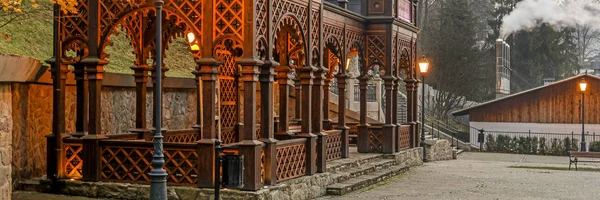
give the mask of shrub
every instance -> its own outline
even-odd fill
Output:
[[[594,152],[600,152],[600,141],[595,141],[597,142],[591,142],[590,144],[589,151]]]
[[[563,150],[561,153],[563,155],[567,155],[571,148],[572,144],[571,138],[567,137],[566,136],[563,140],[563,145],[564,143]]]
[[[574,139],[573,137],[571,144],[571,151],[575,151],[579,150],[579,141],[578,139]]]
[[[562,155],[563,152],[562,141],[556,138],[553,138],[551,141],[551,147],[550,151],[551,155]]]
[[[546,143],[546,138],[544,137],[540,137],[539,140],[539,154],[544,155],[545,155],[549,152],[548,151]]]
[[[506,142],[507,137],[503,135],[497,135],[496,138],[496,146],[495,148],[496,152],[506,152],[507,147],[508,145],[506,144],[507,140]]]
[[[495,138],[493,135],[487,135],[486,140],[485,146],[485,150],[488,152],[493,152],[497,149],[495,149],[496,145]]]
[[[509,149],[509,152],[514,153],[516,153],[518,150],[518,139],[515,135],[512,139],[511,141],[509,136],[509,145],[510,145],[508,149]]]
[[[540,153],[538,151],[538,143],[539,145],[538,139],[537,137],[533,137],[532,139],[531,137],[531,152],[532,154],[536,154]]]

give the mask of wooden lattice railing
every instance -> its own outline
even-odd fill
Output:
[[[401,125],[399,128],[398,136],[399,144],[398,149],[400,150],[404,150],[410,148],[410,125]]]
[[[340,130],[333,130],[329,131],[326,131],[327,135],[325,139],[326,141],[326,160],[328,161],[340,158],[342,157],[342,150],[343,152],[342,142],[343,138]]]
[[[277,144],[277,151],[276,155],[277,167],[276,175],[277,177],[277,182],[283,181],[298,177],[304,176],[306,173],[306,158],[307,160],[306,146],[307,138],[297,138],[299,139],[294,139],[279,141]]]
[[[147,141],[101,141],[101,153],[100,172],[102,181],[116,182],[139,183],[147,184],[151,182],[148,174],[152,168],[151,163],[153,152],[153,142]],[[198,177],[198,148],[197,144],[188,144],[164,143],[165,163],[165,169],[168,173],[167,182],[171,185],[189,185],[193,186],[197,185]]]
[[[184,130],[179,130],[167,131],[164,135],[164,142],[169,143],[194,143],[202,138],[198,130],[194,129],[182,129]]]
[[[62,159],[65,161],[65,169],[67,178],[72,179],[81,179],[83,174],[82,172],[83,160],[83,151],[82,140],[79,138],[64,138],[63,141],[63,146],[64,152],[63,156],[66,156]]]
[[[382,153],[383,151],[383,128],[380,126],[370,126],[368,130],[368,151],[374,153]]]

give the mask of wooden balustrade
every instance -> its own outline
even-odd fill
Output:
[[[127,133],[125,134],[119,134],[107,135],[107,136],[109,140],[137,140],[143,137],[138,134],[139,133]]]
[[[369,127],[368,132],[368,138],[367,145],[368,152],[373,153],[382,153],[383,151],[383,140],[386,138],[383,138],[383,129],[382,124],[373,124]]]
[[[404,150],[410,148],[410,134],[411,126],[409,125],[402,125],[399,127],[398,136],[398,146],[397,144],[398,150],[396,151]]]
[[[83,154],[82,149],[83,151],[82,139],[78,138],[63,138],[63,144],[64,154],[62,154],[64,162],[65,162],[66,178],[73,179],[81,179],[83,176],[82,170],[83,162]]]
[[[277,142],[277,154],[276,152],[277,170],[276,174],[277,176],[277,182],[279,182],[306,175],[307,162],[307,150],[306,146],[307,140],[306,138],[296,138],[298,139],[283,140]]]
[[[163,133],[165,143],[194,143],[200,140],[201,136],[196,129],[185,129],[181,130],[175,130],[169,131],[164,134]]]
[[[343,149],[342,142],[342,131],[340,130],[329,130],[331,131],[326,131],[327,136],[326,137],[326,159],[327,161],[334,160],[340,158],[342,158],[342,152],[344,148]]]

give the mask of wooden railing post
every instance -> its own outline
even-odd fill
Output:
[[[312,175],[316,173],[317,171],[317,164],[316,160],[317,156],[317,137],[313,135],[304,135],[300,137],[307,138],[306,143],[306,175]]]
[[[368,82],[367,84],[368,77],[364,76],[358,77],[359,81],[360,93],[360,121],[358,126],[357,124],[358,130],[358,152],[363,153],[367,153],[371,151],[369,147],[369,129],[370,125],[367,122],[367,109],[366,94],[367,88]],[[385,113],[388,115],[390,113]]]
[[[261,68],[261,73],[259,76],[261,87],[261,113],[260,136],[261,136],[260,140],[267,145],[263,149],[265,158],[263,163],[264,175],[264,185],[275,185],[277,182],[276,174],[277,166],[276,155],[277,141],[274,137],[274,119],[273,115],[274,105],[273,99],[274,87],[273,81],[274,69],[280,64],[274,61],[267,60]]]

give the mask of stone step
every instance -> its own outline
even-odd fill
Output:
[[[395,166],[367,175],[360,176],[346,181],[328,186],[326,190],[326,195],[343,195],[378,183],[407,171],[409,167],[403,166],[404,167],[398,166]]]
[[[350,158],[346,159],[340,159],[328,162],[327,167],[327,172],[333,173],[336,172],[344,171],[358,167],[367,163],[371,163],[375,161],[383,158],[385,156],[382,154],[355,154],[350,156]]]
[[[384,169],[390,168],[392,166],[397,164],[395,160],[393,159],[380,159],[355,167],[349,169],[345,171],[342,171],[332,174],[332,178],[334,179],[336,183],[342,182],[347,180],[361,176],[370,174],[381,170]]]
[[[16,189],[22,191],[39,191],[40,181],[36,179],[31,179],[27,180],[19,181],[19,182]]]

